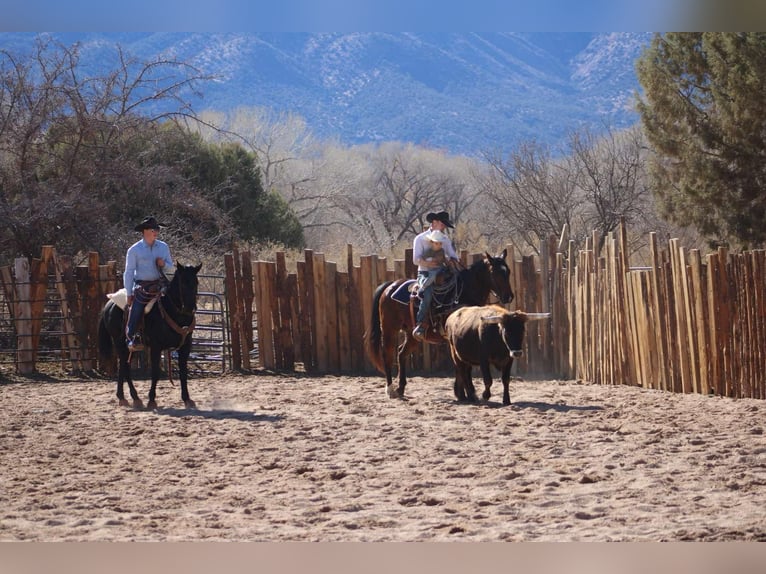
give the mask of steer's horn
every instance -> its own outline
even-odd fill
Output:
[[[503,315],[501,314],[494,314],[496,315],[483,316],[481,317],[481,321],[485,323],[494,324],[500,323],[502,321]]]
[[[529,321],[537,321],[547,319],[551,317],[551,313],[526,313],[527,319]]]

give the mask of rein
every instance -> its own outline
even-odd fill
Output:
[[[183,315],[191,315],[192,319],[191,323],[186,326],[179,325],[167,311],[162,301],[162,296],[158,300],[158,306],[162,317],[171,328],[174,331],[181,337],[180,341],[176,349],[180,348],[184,344],[186,337],[192,333],[196,324],[196,317],[193,310],[190,314],[190,312],[186,311],[183,301],[183,297],[181,297],[182,304],[179,313]],[[179,292],[181,287],[179,282]]]
[[[180,314],[185,315],[191,314],[192,319],[190,324],[186,326],[179,325],[165,308],[162,301],[163,297],[159,297],[157,301],[161,316],[169,327],[180,336],[180,340],[175,349],[176,350],[183,346],[187,338],[194,330],[196,323],[196,317],[193,310],[190,312],[186,311],[182,290],[182,286],[179,280],[178,286],[181,303],[181,310],[176,309]],[[172,375],[171,352],[166,353],[168,379],[172,385],[175,386],[173,380]],[[168,295],[168,299],[174,308],[175,305]],[[162,276],[167,280],[161,269]]]
[[[193,331],[196,324],[196,317],[194,313],[194,308],[190,313],[186,309],[183,294],[183,287],[182,282],[178,281],[179,298],[181,302],[181,308],[176,310],[182,315],[191,315],[192,319],[191,324],[187,326],[179,326],[166,310],[162,302],[162,296],[158,300],[158,304],[160,311],[162,317],[166,322],[175,332],[182,337],[176,349],[180,348],[184,343],[187,336]],[[165,274],[163,268],[158,267],[159,273],[169,286],[170,282]],[[175,306],[171,299],[171,305]]]

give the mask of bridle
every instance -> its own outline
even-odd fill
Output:
[[[502,300],[499,294],[495,288],[496,280],[495,274],[498,273],[495,269],[495,265],[500,265],[491,260],[490,265],[490,270],[491,286],[490,291],[498,300]],[[508,285],[510,278],[510,271],[505,263],[503,264],[504,271],[502,272],[504,284]],[[507,303],[513,302],[514,295],[510,287],[508,288],[510,295],[509,299]]]
[[[194,330],[196,323],[196,300],[194,306],[191,310],[187,310],[183,290],[182,282],[178,279],[178,292],[181,304],[180,309],[173,301],[170,295],[166,299],[180,316],[191,316],[191,321],[189,325],[179,325],[167,311],[163,303],[163,297],[158,298],[158,306],[162,317],[172,330],[180,336],[180,341],[176,348],[177,349],[184,345],[186,339]],[[167,282],[167,278],[161,268],[160,273]]]

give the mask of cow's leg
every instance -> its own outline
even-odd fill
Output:
[[[453,391],[455,396],[458,401],[462,402],[466,401],[465,371],[463,362],[453,356],[453,360],[455,367],[455,380],[453,386]]]
[[[458,401],[463,402],[466,400],[466,396],[463,367],[463,363],[456,351],[452,342],[450,342],[450,353],[455,369],[455,378],[453,386],[453,393]]]
[[[510,379],[510,374],[513,362],[513,358],[510,358],[502,370],[503,396],[503,405],[510,405],[509,385]]]
[[[151,378],[151,385],[149,393],[149,400],[147,406],[149,410],[157,409],[156,396],[156,387],[159,379],[160,371],[160,367],[161,349],[158,347],[150,347]]]
[[[456,395],[458,400],[466,402],[476,402],[475,389],[472,380],[472,365],[469,363],[461,361],[456,370],[456,379],[460,378],[460,387]]]
[[[485,388],[482,396],[484,401],[488,401],[491,395],[490,389],[492,384],[492,378],[491,367],[489,362],[487,358],[482,358],[480,364],[483,379]]]
[[[472,364],[467,362],[462,362],[462,378],[465,396],[465,400],[469,402],[477,402],[476,390],[475,389],[472,378]]]

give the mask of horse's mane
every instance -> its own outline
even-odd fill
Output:
[[[469,273],[473,274],[477,273],[486,267],[486,258],[482,257],[473,262],[470,266],[460,271],[461,277],[465,278]]]

